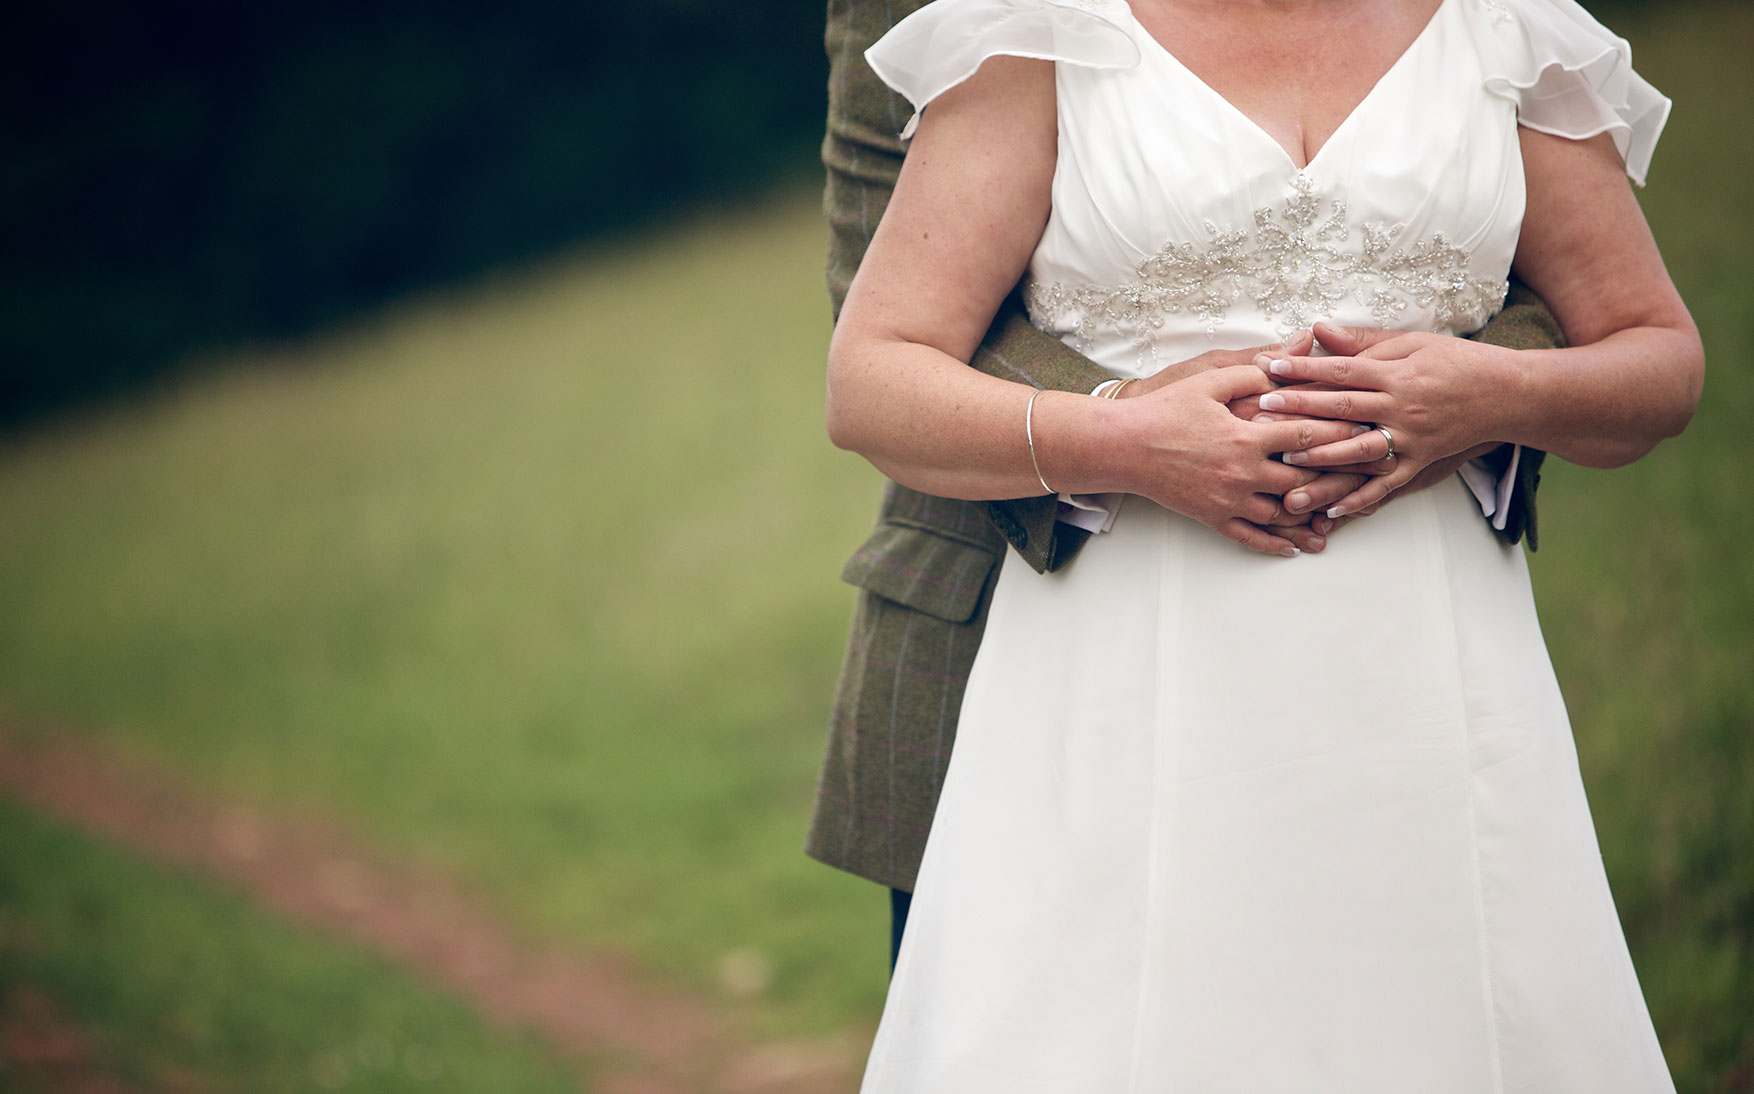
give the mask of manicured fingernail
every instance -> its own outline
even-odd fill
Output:
[[[1285,462],[1296,465],[1307,463],[1309,458],[1307,451],[1301,451],[1287,452],[1284,456]]]
[[[1355,437],[1371,431],[1369,427],[1362,425],[1354,425],[1350,432],[1350,437]]]
[[[1309,506],[1310,499],[1306,492],[1299,490],[1286,495],[1284,500],[1287,509],[1292,512],[1301,512]]]
[[[1311,520],[1311,528],[1319,535],[1325,536],[1334,528],[1334,522],[1325,517],[1319,516]]]
[[[1261,409],[1271,410],[1284,409],[1287,405],[1284,397],[1276,392],[1270,392],[1261,396],[1260,405]]]
[[[1332,519],[1336,519],[1345,515],[1349,510],[1345,507],[1341,505],[1335,505],[1327,510],[1326,516]]]
[[[1301,553],[1297,547],[1288,547],[1281,550],[1280,553],[1283,557],[1296,557]]]
[[[1274,416],[1263,413],[1259,413],[1250,420],[1257,423],[1269,424],[1278,420]]]
[[[1288,375],[1291,371],[1291,365],[1289,361],[1282,359],[1275,359],[1270,361],[1268,367],[1270,372],[1276,375]]]

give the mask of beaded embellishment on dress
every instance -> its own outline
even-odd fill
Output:
[[[1229,307],[1246,295],[1269,317],[1283,337],[1330,317],[1348,296],[1368,306],[1377,325],[1392,328],[1410,304],[1431,311],[1437,327],[1467,332],[1483,325],[1500,306],[1509,287],[1504,279],[1479,278],[1469,271],[1470,254],[1439,232],[1413,245],[1399,241],[1405,226],[1368,222],[1352,227],[1344,201],[1332,201],[1326,218],[1306,176],[1297,177],[1294,192],[1281,207],[1256,209],[1253,230],[1221,230],[1208,220],[1204,243],[1170,243],[1138,265],[1135,279],[1116,287],[1029,281],[1024,294],[1032,318],[1045,329],[1070,329],[1085,347],[1099,327],[1129,332],[1142,350],[1172,315],[1193,315],[1211,335],[1226,321]]]
[[[1482,5],[1488,12],[1494,25],[1504,25],[1512,22],[1514,18],[1503,0],[1482,0]]]

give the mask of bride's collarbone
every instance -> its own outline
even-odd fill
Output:
[[[1363,102],[1379,81],[1418,40],[1443,0],[1136,0],[1130,5],[1141,26],[1186,69],[1287,149],[1306,163]]]

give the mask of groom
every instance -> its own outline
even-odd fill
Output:
[[[1073,557],[1088,533],[1060,521],[1054,496],[977,503],[930,496],[888,483],[876,529],[848,562],[841,577],[861,589],[840,680],[806,851],[814,858],[891,888],[893,960],[954,737],[963,691],[984,628],[990,595],[1007,542],[1038,572],[1054,571]],[[829,0],[826,40],[830,66],[828,124],[822,153],[827,172],[825,210],[830,226],[827,278],[836,316],[894,186],[905,149],[898,136],[913,107],[877,80],[862,53],[898,21],[930,0]],[[1027,323],[1017,293],[1010,295],[970,364],[986,373],[1041,388],[1090,393],[1112,374]],[[1477,338],[1518,349],[1553,347],[1561,338],[1552,317],[1534,296],[1517,286],[1504,310]],[[1532,551],[1536,542],[1533,500],[1542,452],[1523,450],[1501,537],[1514,544],[1526,533]],[[1357,482],[1352,476],[1310,477],[1308,513],[1341,498]],[[1284,526],[1271,529],[1302,545],[1329,526],[1281,511]],[[1257,350],[1211,353],[1213,367],[1250,363]],[[1129,397],[1151,390],[1152,380],[1127,385]],[[1355,353],[1373,336],[1349,331]],[[1227,468],[1259,476],[1266,468]]]

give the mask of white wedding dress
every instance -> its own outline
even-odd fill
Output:
[[[1538,625],[1522,552],[1495,539],[1469,489],[1457,481],[1403,498],[1336,534],[1325,553],[1289,559],[1258,555],[1135,496],[1065,571],[1038,577],[1013,554],[999,582],[864,1090],[871,1094],[1210,1094],[1609,1094],[1673,1090],[1608,891],[1564,709]],[[1031,318],[1123,376],[1210,350],[1263,344],[1316,320],[1462,333],[1480,326],[1501,301],[1525,206],[1517,124],[1576,138],[1611,131],[1634,178],[1641,180],[1669,104],[1631,71],[1629,50],[1568,0],[1445,0],[1429,24],[1306,168],[1151,39],[1121,0],[937,0],[900,25],[867,55],[881,76],[920,106],[1000,52],[1056,60],[1060,140],[1051,218],[1030,267]]]

